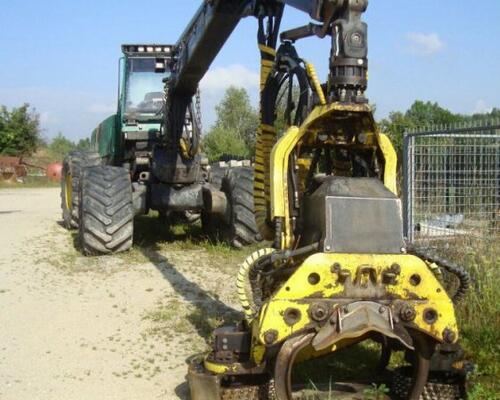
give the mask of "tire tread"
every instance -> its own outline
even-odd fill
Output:
[[[81,202],[79,235],[80,245],[84,254],[89,255],[111,254],[128,250],[132,247],[133,239],[133,227],[134,211],[132,199],[132,188],[128,171],[120,167],[98,166],[85,169],[80,186],[79,196]]]

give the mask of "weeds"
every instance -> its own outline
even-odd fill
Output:
[[[476,373],[470,378],[475,385],[471,392],[471,398],[480,399],[491,399],[490,393],[500,393],[500,384],[498,378],[500,374],[500,251],[497,240],[493,238],[490,243],[466,239],[449,243],[443,251],[448,258],[466,267],[473,279],[473,286],[466,297],[457,307],[457,319],[460,327],[461,341],[467,355],[476,365]]]
[[[370,388],[368,388],[363,391],[363,395],[364,399],[369,400],[383,400],[385,397],[389,392],[389,388],[384,384],[379,385],[373,384]]]

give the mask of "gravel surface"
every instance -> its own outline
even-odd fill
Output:
[[[187,357],[204,350],[207,345],[205,338],[218,322],[217,317],[220,313],[233,311],[234,301],[232,261],[225,260],[223,269],[218,258],[206,250],[160,247],[153,249],[136,249],[128,255],[86,259],[73,249],[73,236],[60,226],[59,189],[0,189],[0,400],[41,399],[187,399],[187,387],[185,380]]]

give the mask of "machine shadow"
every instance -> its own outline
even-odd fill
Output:
[[[167,219],[157,216],[156,214],[145,216],[137,216],[134,220],[134,245],[143,248],[156,248],[158,251],[161,244],[181,243],[188,241],[194,245],[204,243],[209,239],[202,229],[200,225],[195,223],[191,224],[180,221],[168,221]]]
[[[159,220],[155,221],[148,217],[149,221],[138,219],[136,229],[139,230],[138,235],[141,239],[140,243],[136,246],[147,260],[152,263],[169,283],[179,296],[191,305],[193,309],[186,317],[196,331],[207,343],[214,328],[213,320],[222,320],[226,323],[234,322],[242,318],[242,313],[222,302],[213,294],[199,286],[196,282],[187,279],[161,251],[161,243],[169,243],[177,241],[189,240],[193,244],[207,240],[200,228],[195,226],[189,229],[185,233],[177,234],[164,225]],[[203,267],[195,264],[197,260],[193,259],[193,269]],[[146,223],[149,229],[144,229]]]

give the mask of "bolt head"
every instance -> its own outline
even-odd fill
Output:
[[[456,338],[456,333],[452,330],[450,328],[446,328],[443,332],[443,340],[447,343],[451,344],[455,342]]]
[[[331,266],[331,271],[332,273],[336,273],[340,272],[341,268],[341,267],[340,263],[337,262],[335,263]]]
[[[328,317],[328,309],[325,305],[320,303],[316,303],[311,306],[310,313],[311,318],[317,322],[325,321]]]
[[[416,317],[416,313],[415,309],[411,306],[409,305],[405,305],[401,310],[400,312],[400,316],[403,321],[409,322],[413,321]]]
[[[274,330],[268,330],[264,335],[264,340],[267,345],[271,345],[272,344],[276,341],[278,333]]]
[[[395,263],[391,265],[391,271],[396,274],[400,274],[401,272],[401,266],[399,264]]]

